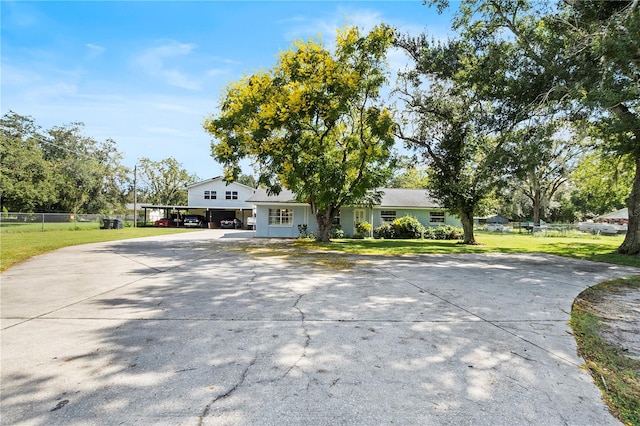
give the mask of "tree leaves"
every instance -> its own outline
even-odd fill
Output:
[[[239,161],[247,156],[255,162],[259,170],[258,182],[276,194],[283,187],[290,189],[300,202],[309,202],[313,213],[319,221],[331,220],[342,205],[356,204],[362,201],[370,190],[383,184],[390,174],[390,162],[393,143],[393,115],[379,100],[379,89],[386,81],[385,57],[393,39],[393,29],[380,25],[364,35],[355,27],[346,27],[338,32],[334,54],[314,40],[295,42],[291,48],[281,53],[278,62],[273,68],[255,73],[229,85],[222,97],[220,111],[206,120],[203,127],[214,137],[212,156],[224,165],[226,179],[235,179],[241,171]],[[328,227],[319,223],[319,227],[327,233],[319,232],[319,239],[328,239]]]

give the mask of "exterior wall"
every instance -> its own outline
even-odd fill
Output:
[[[245,201],[254,194],[255,190],[244,185],[233,183],[227,184],[221,179],[214,179],[191,185],[188,189],[188,206],[222,209],[247,209],[251,210],[254,205]],[[205,191],[216,191],[216,200],[205,199]],[[227,200],[225,196],[226,191],[237,192],[237,199],[233,199]]]
[[[285,202],[284,204],[264,204],[256,206],[256,237],[291,238],[297,238],[299,234],[298,225],[307,224],[308,233],[315,233],[317,229],[317,223],[310,210],[310,206]],[[396,211],[396,219],[407,215],[417,218],[425,227],[434,227],[445,225],[461,227],[459,217],[445,212],[445,222],[430,223],[430,211],[442,212],[442,209],[403,209],[385,208],[343,207],[340,213],[340,225],[346,236],[353,236],[355,229],[355,209],[364,210],[365,221],[372,223],[374,229],[382,224],[381,211]],[[293,223],[289,225],[269,225],[269,208],[287,208],[293,210]]]
[[[376,207],[373,213],[373,226],[377,227],[382,224],[381,213],[383,211],[396,211],[396,218],[400,218],[406,216],[414,216],[420,223],[426,227],[435,227],[443,225],[449,225],[457,227],[461,227],[460,218],[445,211],[445,222],[430,222],[430,212],[441,212],[445,210],[441,209],[407,209],[386,207],[382,208]]]
[[[256,205],[256,224],[255,237],[280,238],[297,238],[299,235],[298,225],[307,224],[307,228],[308,232],[313,233],[317,231],[317,225],[315,219],[312,215],[308,205],[292,204],[280,205]],[[287,208],[293,210],[293,223],[289,225],[269,225],[269,208]]]

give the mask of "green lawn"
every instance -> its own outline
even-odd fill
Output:
[[[154,228],[150,227],[136,228],[129,227],[115,230],[101,230],[96,222],[89,229],[82,227],[75,229],[67,223],[62,227],[56,230],[48,230],[44,232],[4,232],[4,229],[0,234],[0,271],[4,271],[11,266],[35,256],[49,251],[68,246],[97,242],[120,240],[179,232],[187,232],[191,230],[172,228]]]
[[[378,255],[427,254],[489,253],[545,253],[588,260],[640,267],[640,258],[632,256],[625,256],[614,253],[623,241],[623,236],[594,236],[587,234],[571,234],[556,236],[551,236],[513,233],[505,234],[479,232],[475,235],[479,245],[466,245],[460,244],[456,241],[412,240],[376,240],[372,239],[354,240],[349,239],[335,240],[329,243],[318,243],[308,240],[297,240],[295,244],[302,248],[338,251],[342,252]]]

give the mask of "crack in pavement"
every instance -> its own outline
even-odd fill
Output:
[[[298,359],[291,365],[283,375],[282,378],[285,378],[294,368],[298,368],[298,364],[302,359],[306,357],[306,352],[311,342],[311,337],[306,326],[305,321],[305,313],[300,309],[298,305],[304,294],[299,294],[297,299],[292,307],[298,311],[300,315],[300,321],[304,336],[305,336],[305,341],[303,347],[302,353]],[[302,369],[301,371],[306,375],[306,374]]]
[[[238,382],[233,385],[228,391],[223,394],[219,395],[206,405],[203,411],[199,417],[198,425],[202,426],[205,418],[209,413],[211,408],[216,402],[220,400],[228,397],[236,391],[245,381],[251,367],[256,363],[257,359],[257,354],[244,369]]]

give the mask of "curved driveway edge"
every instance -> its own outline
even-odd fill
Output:
[[[640,269],[541,255],[434,255],[394,257],[296,253],[280,242],[251,239],[251,232],[208,230],[198,232],[68,247],[27,261],[0,274],[1,382],[0,423],[8,425],[109,425],[114,424],[209,425],[365,425],[378,424],[559,425],[619,425],[608,411],[588,373],[583,370],[568,323],[572,301],[584,289],[605,280],[640,273]]]

